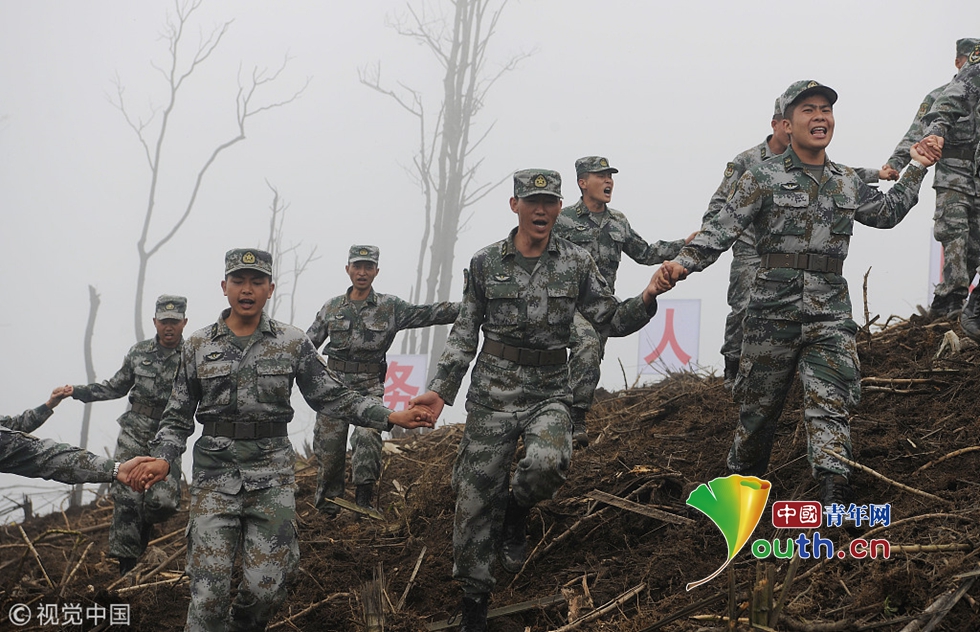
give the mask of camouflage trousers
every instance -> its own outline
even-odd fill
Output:
[[[109,537],[109,556],[119,558],[139,558],[144,552],[151,533],[151,525],[165,521],[175,514],[179,507],[181,496],[181,472],[179,463],[174,463],[167,478],[143,493],[138,493],[119,482],[113,482],[109,491],[114,503],[113,517]],[[122,462],[137,456],[150,454],[149,443],[155,436],[159,422],[148,417],[128,411],[120,420],[121,428],[114,454],[115,461]]]
[[[322,508],[330,503],[325,498],[343,497],[345,486],[345,469],[349,429],[351,424],[346,419],[317,414],[314,430],[313,451],[317,458],[318,466],[317,488],[314,499],[315,507]],[[380,478],[381,470],[383,441],[380,430],[356,426],[350,434],[352,481],[354,485],[374,483]],[[367,395],[374,396],[381,400],[383,396],[383,386],[379,384],[360,393]]]
[[[808,445],[808,457],[814,476],[821,469],[849,476],[849,467],[819,449],[825,448],[851,459],[849,412],[860,401],[860,371],[855,339],[857,325],[850,319],[804,323],[762,318],[749,311],[744,324],[744,337],[738,374],[732,391],[740,405],[740,415],[728,461],[729,470],[740,474],[763,476],[767,470],[778,420],[796,371],[800,374],[803,391],[803,406]]]
[[[186,573],[190,579],[190,599],[185,632],[202,632],[263,630],[286,597],[286,580],[299,564],[299,549],[295,515],[294,486],[282,486],[249,491],[243,487],[237,494],[228,494],[213,490],[192,487],[187,535],[188,544]],[[234,600],[231,599],[231,584],[234,561],[240,551],[242,564],[241,577]]]
[[[965,295],[974,275],[974,271],[980,264],[980,197],[947,188],[936,188],[936,208],[934,218],[934,238],[943,245],[943,280],[935,287],[934,294],[938,296],[946,296],[953,293],[961,293]]]
[[[761,262],[761,258],[753,245],[748,244],[741,240],[737,240],[732,248],[733,258],[730,269],[727,302],[731,309],[726,319],[724,338],[721,353],[726,359],[738,361],[741,351],[743,336],[743,324],[749,300],[750,290]]]
[[[600,364],[603,357],[607,336],[598,332],[586,318],[576,311],[573,319],[569,344],[570,352],[568,363],[570,382],[573,398],[572,408],[582,411],[588,411],[591,407],[600,376]]]
[[[552,498],[567,476],[572,451],[569,410],[564,403],[550,398],[526,410],[515,412],[498,412],[470,401],[466,402],[467,418],[452,475],[452,484],[456,497],[453,543],[454,560],[453,577],[460,582],[465,593],[486,593],[491,591],[495,583],[491,568],[499,547],[504,514],[510,489],[521,506],[530,506],[542,500]],[[510,471],[520,438],[524,440],[525,455],[517,464],[512,477]]]

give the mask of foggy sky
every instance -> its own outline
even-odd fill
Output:
[[[952,78],[955,39],[980,35],[980,3],[895,1],[884,8],[869,3],[593,2],[574,0],[513,1],[507,5],[489,54],[491,72],[513,56],[533,53],[495,85],[477,121],[477,135],[495,125],[480,150],[480,181],[499,181],[517,168],[553,168],[563,173],[566,204],[577,200],[573,164],[578,156],[601,153],[619,170],[611,206],[625,212],[636,230],[648,240],[681,238],[696,228],[730,158],[766,138],[774,98],[795,79],[816,79],[839,92],[831,159],[854,166],[879,167],[905,132],[925,94]],[[175,238],[150,262],[144,302],[145,332],[150,336],[153,299],[162,292],[188,295],[188,332],[213,322],[227,304],[219,289],[225,249],[265,244],[268,232],[269,181],[289,203],[285,241],[318,247],[320,258],[300,280],[295,324],[305,330],[323,301],[346,290],[345,257],[350,243],[374,243],[382,248],[377,290],[407,297],[414,279],[418,244],[422,234],[422,197],[406,172],[418,141],[416,121],[389,99],[358,84],[357,68],[380,62],[384,84],[404,83],[424,93],[430,113],[438,110],[441,70],[426,49],[384,25],[404,13],[405,2],[270,2],[207,1],[190,23],[189,41],[227,19],[234,21],[217,51],[186,81],[172,117],[150,242],[163,235],[182,211],[196,171],[216,145],[233,136],[236,74],[290,61],[268,98],[284,98],[313,78],[300,100],[250,120],[247,139],[221,155],[206,177],[194,212]],[[91,283],[102,296],[93,346],[98,380],[109,379],[136,338],[132,324],[137,258],[135,245],[146,209],[149,173],[143,151],[111,99],[118,75],[131,113],[144,119],[165,104],[164,82],[150,63],[166,63],[163,29],[170,2],[0,0],[0,205],[4,222],[0,243],[4,261],[0,413],[14,414],[43,402],[56,384],[85,382],[82,346]],[[888,232],[856,227],[846,268],[858,323],[863,323],[861,279],[869,267],[870,314],[907,316],[927,301],[928,252],[934,199],[929,175],[917,206],[903,224]],[[714,266],[682,283],[667,298],[701,298],[701,365],[719,372],[729,254]],[[456,248],[456,268],[460,272],[476,249],[505,236],[516,221],[507,208],[509,181],[479,202]],[[636,337],[609,341],[601,385],[616,390],[636,377]],[[94,404],[89,447],[98,453],[114,445],[125,400]],[[77,444],[83,404],[68,399],[36,434]],[[622,298],[640,292],[653,270],[626,260],[620,270],[617,292]],[[311,438],[313,415],[301,405],[291,435],[296,446]],[[444,417],[462,420],[462,398]],[[459,296],[463,275],[456,274],[454,298]]]

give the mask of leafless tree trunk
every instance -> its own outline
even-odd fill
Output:
[[[512,58],[493,73],[486,70],[486,53],[507,0],[498,3],[491,0],[449,0],[453,12],[430,20],[424,2],[418,9],[408,5],[408,17],[393,24],[398,32],[426,46],[443,68],[442,101],[431,129],[427,130],[428,119],[421,92],[401,84],[398,91],[383,86],[380,65],[358,71],[361,83],[393,99],[419,121],[419,148],[413,159],[413,174],[424,196],[425,228],[420,245],[416,282],[412,290],[412,302],[448,301],[451,295],[455,244],[468,219],[463,219],[463,211],[475,203],[506,179],[478,184],[475,175],[483,159],[474,159],[473,153],[494,127],[491,123],[475,141],[471,135],[475,118],[482,108],[489,90],[503,74],[515,68],[528,55],[524,54]],[[436,327],[430,344],[429,327],[421,330],[418,352],[430,352],[429,377],[433,374],[448,334],[447,327]],[[409,335],[408,351],[417,352],[414,329]],[[425,290],[422,299],[423,275]]]
[[[137,341],[144,339],[143,318],[143,299],[145,278],[149,261],[178,231],[192,211],[205,176],[219,154],[245,139],[246,121],[256,114],[288,104],[300,96],[310,81],[286,99],[260,104],[255,103],[256,93],[275,81],[288,63],[288,57],[284,59],[282,65],[276,70],[254,68],[249,78],[243,82],[241,67],[239,71],[238,91],[235,98],[237,133],[215,147],[198,169],[193,188],[179,216],[172,223],[163,236],[151,243],[150,232],[156,205],[156,196],[161,176],[161,162],[164,143],[168,138],[168,123],[177,101],[178,94],[184,83],[200,65],[206,61],[218,46],[231,25],[230,21],[214,28],[206,37],[202,35],[190,61],[182,64],[179,60],[185,53],[185,30],[192,15],[200,6],[202,0],[181,1],[175,0],[176,16],[169,16],[164,36],[168,44],[168,57],[164,66],[153,65],[164,77],[168,87],[168,101],[162,112],[154,108],[147,120],[132,117],[124,100],[124,88],[120,79],[116,78],[116,95],[112,102],[122,113],[127,123],[136,134],[144,152],[150,172],[148,199],[141,232],[137,247],[139,261],[136,288],[134,320]],[[161,115],[158,128],[151,130],[151,123],[159,112]]]
[[[269,316],[275,318],[284,300],[289,297],[289,324],[294,324],[295,314],[295,297],[300,277],[312,262],[320,258],[316,256],[317,246],[313,246],[304,254],[300,253],[301,242],[284,247],[283,242],[283,227],[286,211],[290,206],[282,200],[276,187],[265,181],[274,196],[270,207],[270,224],[266,250],[273,255],[273,269],[276,276],[276,289],[273,295]],[[290,269],[286,270],[284,263],[287,255],[292,255],[293,263]],[[292,280],[286,280],[288,275]]]
[[[92,342],[97,314],[100,303],[100,298],[94,287],[89,285],[90,309],[83,342],[83,350],[87,381],[88,384],[94,384],[97,380],[92,353]],[[91,402],[84,404],[79,447],[86,449],[90,426],[91,408]],[[81,507],[83,484],[75,484],[72,490],[69,501],[69,508]]]

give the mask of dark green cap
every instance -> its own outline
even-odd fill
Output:
[[[378,247],[371,245],[352,245],[349,250],[348,264],[360,261],[369,261],[378,264],[380,251]]]
[[[787,89],[779,98],[779,110],[784,117],[787,109],[787,108],[799,99],[814,93],[823,94],[832,106],[837,101],[838,97],[836,91],[813,80],[802,80],[793,83]]]
[[[514,172],[514,197],[521,198],[539,194],[551,195],[558,198],[562,198],[561,189],[561,176],[557,171],[538,169],[526,169]]]
[[[185,297],[181,296],[164,294],[158,297],[155,308],[155,317],[158,320],[171,319],[183,320],[185,316],[187,301]]]
[[[956,56],[969,56],[980,44],[980,39],[972,38],[963,38],[956,41]]]
[[[225,256],[225,276],[237,271],[249,269],[257,271],[272,276],[272,255],[268,252],[256,249],[232,249],[227,252]]]
[[[598,156],[586,156],[575,161],[576,176],[580,176],[587,173],[599,173],[603,172],[618,173],[618,169],[611,167],[608,160],[604,157]]]

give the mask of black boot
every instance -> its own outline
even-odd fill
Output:
[[[485,593],[470,593],[464,595],[462,601],[462,611],[459,632],[486,632],[488,628],[487,622],[489,594]]]
[[[947,319],[952,320],[957,319],[963,311],[964,305],[967,298],[967,290],[956,290],[949,295],[946,315]]]
[[[124,576],[135,568],[138,560],[134,557],[119,557],[118,560],[118,564],[120,576]]]
[[[572,431],[573,449],[580,449],[589,446],[589,439],[586,427],[586,417],[587,411],[579,408],[571,408]]]
[[[978,292],[974,291],[970,295],[960,315],[960,324],[964,332],[971,338],[980,342],[980,299],[978,299]]]
[[[516,573],[520,571],[525,561],[527,549],[526,525],[530,510],[530,507],[520,507],[511,491],[509,497],[504,519],[499,557],[500,563],[504,570],[510,573]]]
[[[364,483],[356,485],[355,496],[355,504],[362,508],[373,510],[372,500],[374,483]]]
[[[852,489],[848,480],[845,476],[829,471],[824,471],[819,476],[818,480],[822,505],[826,507],[833,505],[841,505],[846,508],[850,503],[852,495]]]

